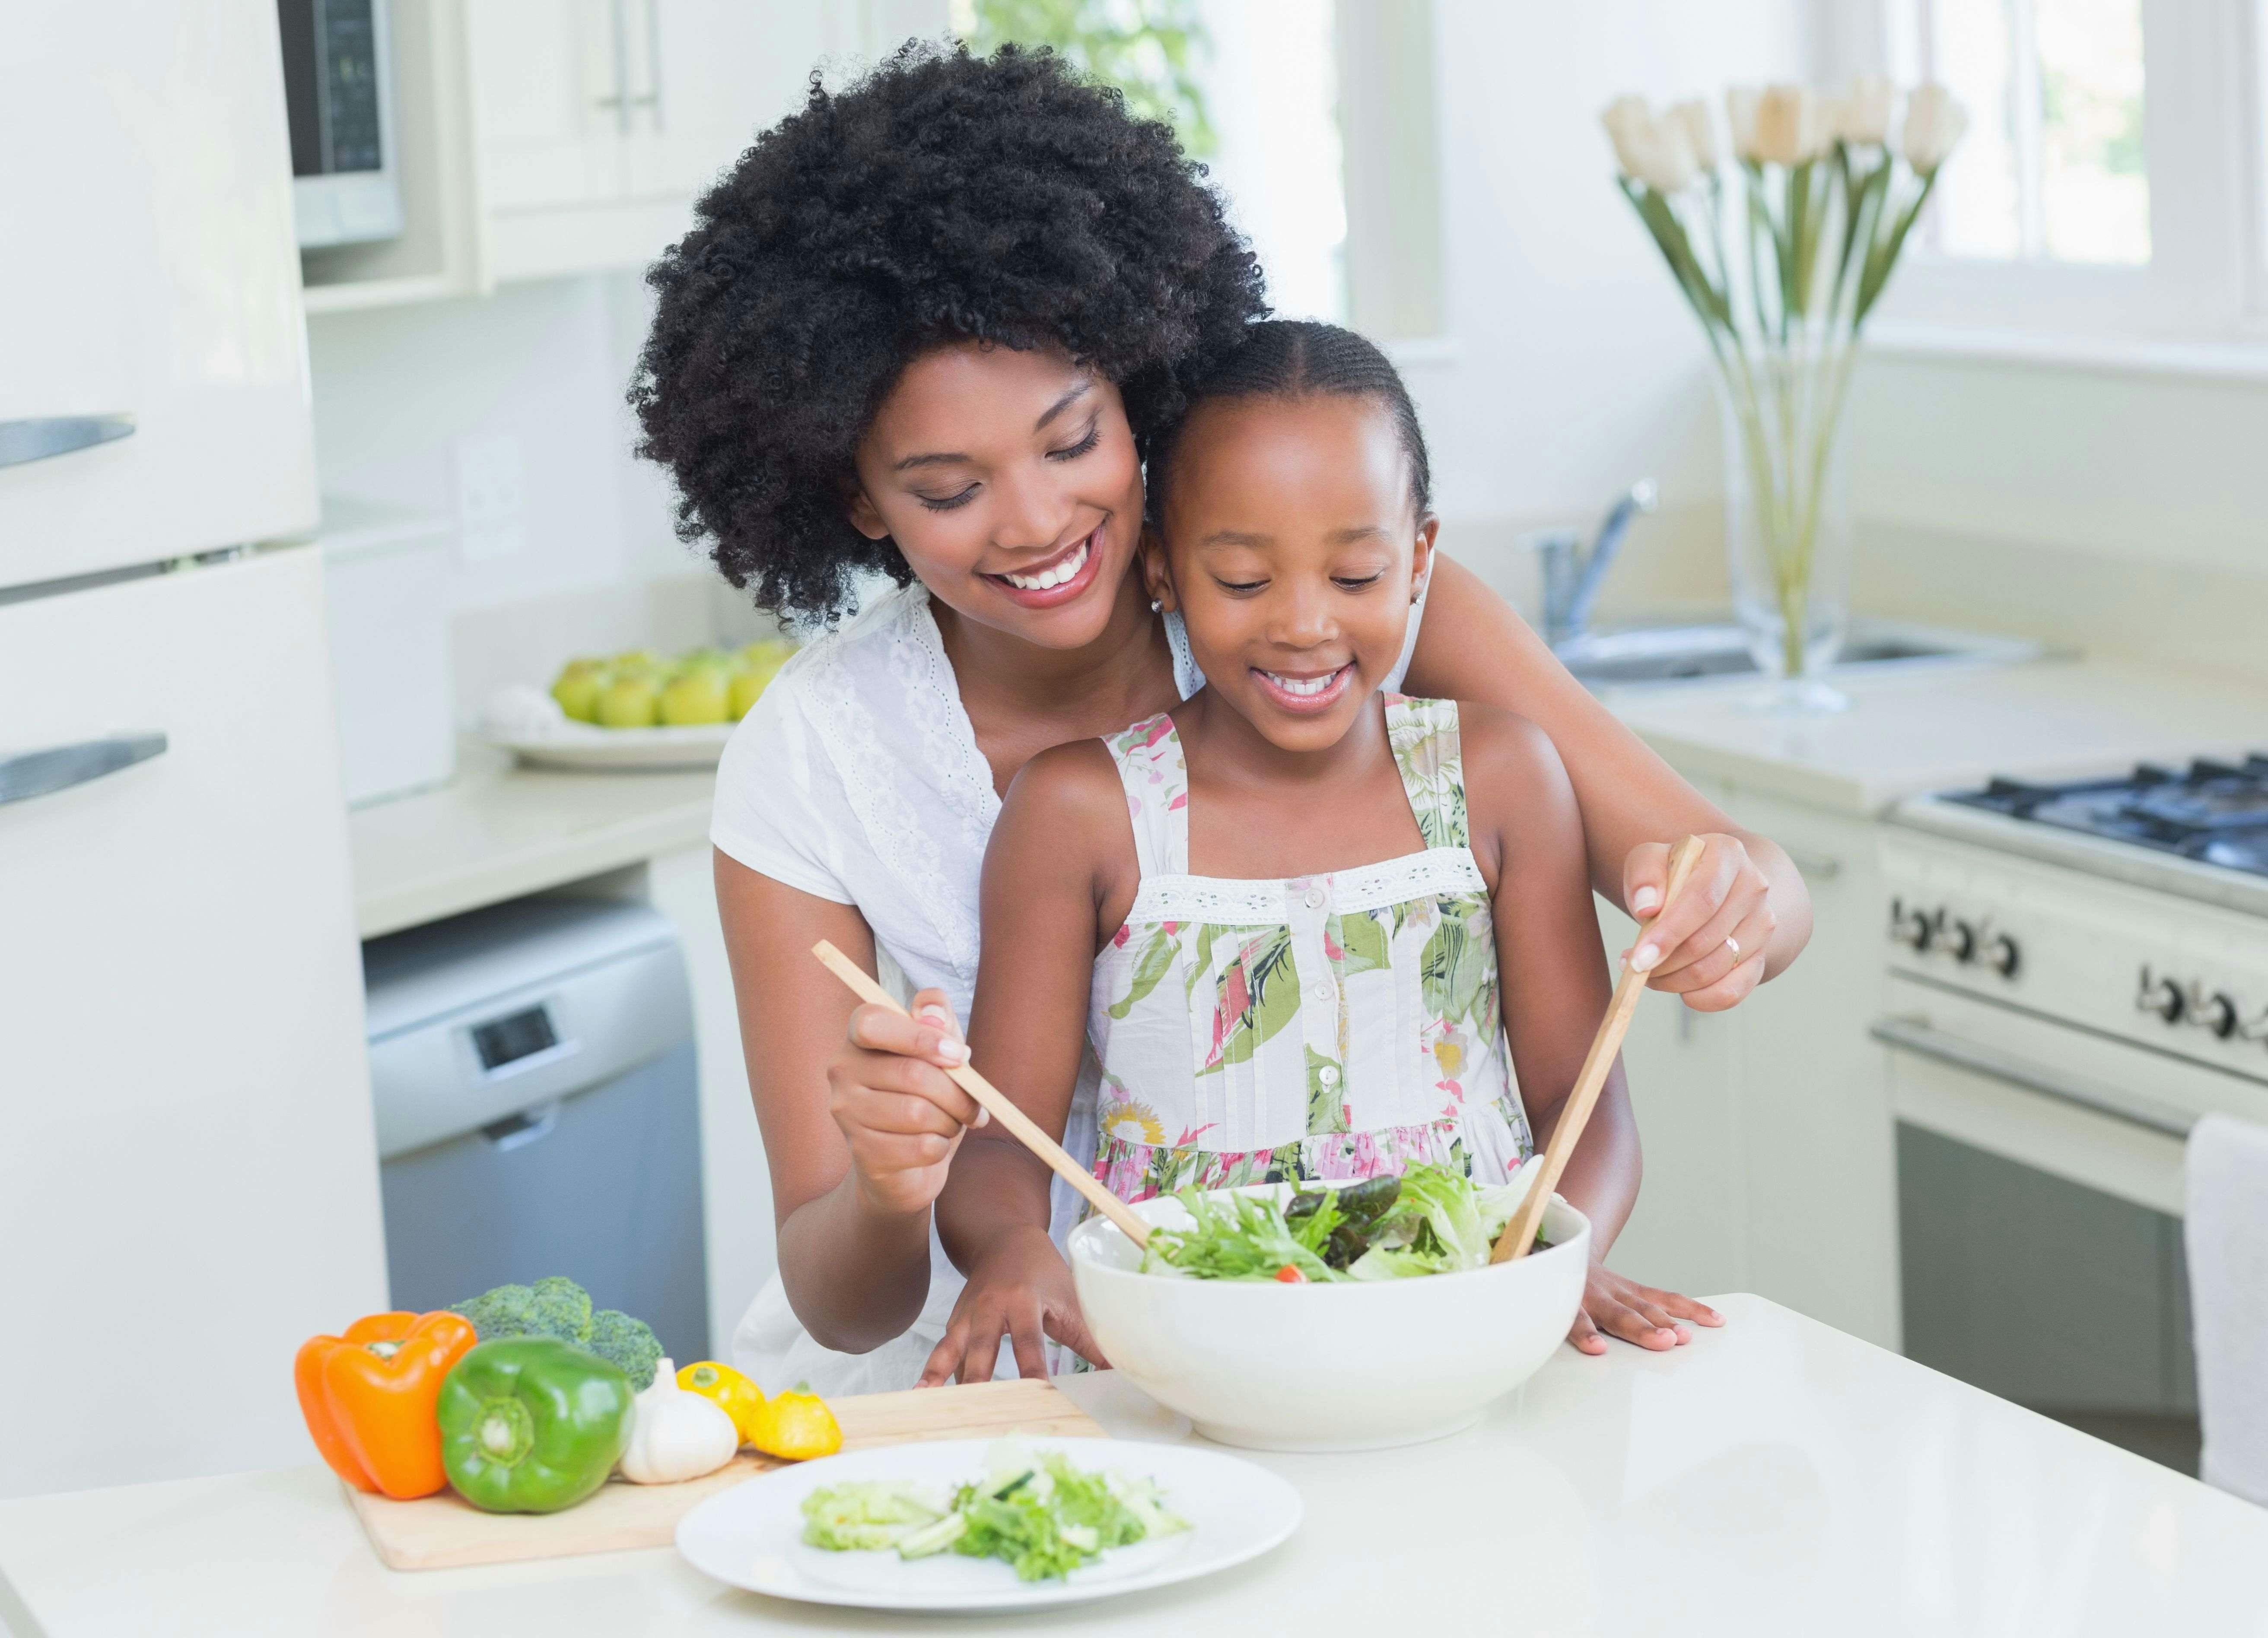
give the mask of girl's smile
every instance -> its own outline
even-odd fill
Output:
[[[1356,675],[1355,663],[1349,661],[1326,671],[1282,671],[1248,667],[1263,691],[1278,709],[1300,715],[1321,715],[1332,709],[1348,691]]]

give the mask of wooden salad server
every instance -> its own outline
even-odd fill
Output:
[[[1533,1247],[1543,1214],[1602,1090],[1604,1081],[1616,1061],[1638,999],[1646,988],[1646,975],[1624,964],[1611,1002],[1543,1157],[1540,1174],[1532,1183],[1521,1207],[1495,1244],[1491,1259],[1492,1264],[1525,1256]],[[1700,837],[1688,835],[1674,851],[1662,905],[1648,925],[1657,924],[1684,886],[1705,845]]]
[[[947,1069],[944,1072],[1035,1155],[1085,1197],[1139,1248],[1147,1248],[1150,1226],[1042,1131],[1006,1096],[968,1064]],[[908,1017],[906,1009],[864,970],[824,939],[814,946],[814,956],[864,1001]]]

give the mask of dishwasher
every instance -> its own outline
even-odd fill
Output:
[[[561,1274],[585,1286],[597,1308],[615,1308],[648,1322],[675,1361],[710,1356],[697,1085],[690,997],[684,961],[669,922],[642,903],[530,898],[370,941],[363,946],[369,1044],[392,1306],[420,1312],[460,1302],[495,1286]]]

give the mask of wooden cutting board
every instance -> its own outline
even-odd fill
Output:
[[[639,1486],[615,1480],[575,1508],[548,1515],[485,1513],[448,1491],[416,1501],[399,1502],[342,1487],[379,1559],[391,1569],[416,1570],[567,1556],[670,1545],[679,1520],[700,1502],[759,1473],[792,1464],[745,1451],[722,1470],[675,1486]],[[829,1401],[843,1433],[845,1451],[935,1439],[999,1436],[1012,1433],[1103,1437],[1103,1430],[1048,1381],[1018,1379],[841,1399]]]

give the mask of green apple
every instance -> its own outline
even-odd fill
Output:
[[[639,673],[618,674],[605,688],[599,697],[597,720],[603,726],[613,728],[650,727],[658,724],[660,687],[653,677]]]
[[[589,723],[597,721],[598,701],[609,679],[609,674],[601,662],[578,658],[569,663],[561,672],[549,691],[569,719]]]
[[[729,694],[725,672],[718,666],[693,666],[681,671],[662,690],[659,699],[660,721],[668,725],[688,725],[723,723],[728,719]]]

